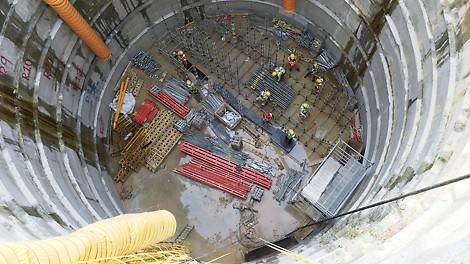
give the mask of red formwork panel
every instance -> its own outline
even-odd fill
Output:
[[[246,192],[242,192],[229,187],[217,181],[212,178],[208,178],[203,172],[193,171],[190,170],[186,168],[182,168],[180,169],[176,169],[173,171],[184,176],[195,180],[201,182],[205,184],[219,189],[243,199],[247,199],[247,194]]]
[[[184,153],[213,165],[214,165],[223,170],[234,174],[242,179],[258,185],[269,190],[272,184],[272,179],[260,173],[250,169],[243,166],[240,166],[236,163],[219,156],[196,146],[187,142],[182,143],[180,149]]]
[[[141,125],[146,121],[148,116],[156,106],[151,100],[145,99],[145,101],[143,103],[136,112],[132,118],[132,120]],[[157,110],[158,112],[158,107]]]
[[[162,91],[158,91],[156,95],[152,94],[149,89],[148,94],[164,105],[169,109],[177,114],[178,116],[182,117],[186,116],[189,112],[189,109],[184,105],[175,100],[175,99],[166,93]]]
[[[183,168],[193,171],[202,173],[208,177],[235,190],[237,190],[243,192],[248,192],[250,191],[253,184],[247,182],[241,179],[237,178],[233,178],[227,177],[223,174],[214,171],[208,170],[192,163],[187,163],[182,166],[182,168]]]
[[[241,185],[248,190],[252,189],[253,183],[244,180],[235,174],[219,168],[216,166],[195,158],[192,158],[190,162],[189,163],[202,169],[203,170],[211,172],[216,174],[220,176],[237,182],[238,185]]]
[[[158,113],[159,109],[157,105],[156,104],[150,113],[149,112],[146,118],[149,121],[147,122],[152,122],[157,113]]]

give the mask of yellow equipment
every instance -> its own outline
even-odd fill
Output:
[[[270,91],[266,91],[265,94],[267,97],[270,97],[271,94]]]
[[[277,76],[278,72],[277,74],[277,71],[273,71],[272,74],[273,77]]]
[[[116,112],[113,119],[113,123],[112,125],[113,129],[116,129],[117,123],[122,105],[123,103],[127,88],[128,88],[129,80],[131,78],[127,77],[124,85],[122,82],[121,84],[118,96],[117,107]]]
[[[290,54],[290,58],[293,59],[295,59],[295,55],[294,54]]]
[[[307,109],[311,107],[310,106],[308,103],[303,103],[302,106]]]
[[[180,50],[176,53],[180,56],[182,56],[184,54],[183,51]]]

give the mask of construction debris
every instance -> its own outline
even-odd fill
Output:
[[[238,133],[237,135],[233,136],[230,141],[230,147],[231,147],[236,150],[241,151],[243,143],[242,139],[238,136]]]
[[[189,112],[184,118],[187,121],[188,125],[193,125],[199,129],[201,129],[203,125],[204,124],[205,124],[206,115],[204,111],[202,110],[200,110],[198,111],[193,108],[191,108]]]
[[[140,51],[132,58],[132,62],[134,66],[143,71],[148,75],[153,77],[158,70],[159,70],[161,66],[157,63],[153,57],[153,56],[146,52],[142,51]]]
[[[302,31],[292,26],[291,24],[287,23],[283,20],[275,18],[273,18],[272,22],[276,28],[277,28],[283,31],[285,34],[294,39],[298,38],[302,33]]]
[[[216,110],[215,115],[215,117],[219,120],[225,125],[232,130],[239,124],[242,118],[240,114],[236,111],[229,105],[225,103],[224,103]]]

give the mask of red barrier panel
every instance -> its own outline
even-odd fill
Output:
[[[211,178],[206,177],[202,172],[193,171],[189,170],[186,168],[182,168],[180,169],[175,169],[174,172],[203,183],[210,186],[220,189],[227,192],[240,198],[245,199],[247,198],[247,193],[236,190],[233,189]]]
[[[181,145],[180,150],[184,153],[215,166],[223,170],[231,173],[235,175],[244,180],[251,182],[269,190],[272,184],[272,179],[260,173],[239,165],[236,163],[228,160],[212,153],[187,142],[183,142]]]
[[[189,112],[189,109],[184,105],[175,100],[175,99],[166,93],[160,90],[161,91],[158,91],[156,95],[153,94],[148,91],[148,94],[164,105],[169,109],[174,112],[179,116],[182,117],[186,116]]]
[[[132,118],[132,120],[141,125],[146,121],[147,117],[152,111],[156,106],[155,105],[151,100],[145,99],[144,103],[141,105]],[[158,107],[157,110],[158,112]]]

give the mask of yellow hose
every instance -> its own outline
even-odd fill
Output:
[[[139,250],[145,248],[169,238],[174,235],[176,228],[176,219],[170,212],[163,210],[137,214],[127,214],[104,220],[91,224],[68,235],[43,240],[33,241],[26,241],[6,243],[0,243],[0,263],[18,264],[29,263],[74,263],[93,260],[133,254]]]
[[[111,51],[84,19],[68,0],[42,0],[47,4],[53,8],[62,19],[62,20],[68,24],[71,28],[82,40],[98,57],[101,60],[105,60],[109,59],[111,55]]]

